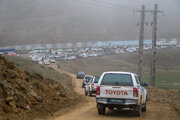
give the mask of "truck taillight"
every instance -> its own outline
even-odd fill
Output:
[[[94,84],[92,84],[92,88],[94,88]]]
[[[138,97],[138,89],[137,88],[133,88],[133,97]]]
[[[96,93],[96,95],[100,95],[100,86],[97,86]]]

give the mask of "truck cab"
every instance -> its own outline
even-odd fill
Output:
[[[107,108],[111,109],[109,110],[114,110],[114,108],[121,110],[125,108],[130,108],[128,109],[134,110],[134,112],[136,116],[140,116],[142,111],[146,112],[146,100],[147,92],[145,88],[140,84],[138,75],[128,72],[111,71],[109,72],[104,72],[101,76],[99,80],[98,85],[96,91],[96,96],[97,108],[98,112],[100,115],[105,114],[106,107]]]

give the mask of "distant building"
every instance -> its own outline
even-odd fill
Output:
[[[0,53],[6,54],[11,53],[16,53],[16,49],[14,48],[0,48]]]

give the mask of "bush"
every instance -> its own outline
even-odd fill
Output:
[[[32,84],[39,89],[42,89],[42,85],[37,81],[36,81]]]
[[[29,92],[28,91],[28,90],[24,89],[24,92],[27,96]]]
[[[40,79],[38,78],[43,79],[43,77],[41,73],[35,73],[31,74],[31,77],[33,78]]]
[[[9,62],[7,65],[8,68],[12,70],[14,70],[15,67],[13,62]]]

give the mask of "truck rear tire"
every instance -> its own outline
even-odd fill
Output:
[[[97,108],[99,115],[104,115],[105,114],[105,110],[106,108],[103,104],[97,103]]]
[[[82,84],[82,88],[84,88],[84,84]]]
[[[92,92],[90,90],[89,92],[89,96],[92,96]]]
[[[114,110],[114,107],[109,107],[109,110]]]
[[[142,112],[141,104],[141,100],[140,103],[137,107],[137,110],[135,112],[135,116],[140,117]]]
[[[85,89],[85,97],[86,95],[87,97],[88,93]]]
[[[142,112],[146,112],[146,102],[145,105],[142,109]]]

